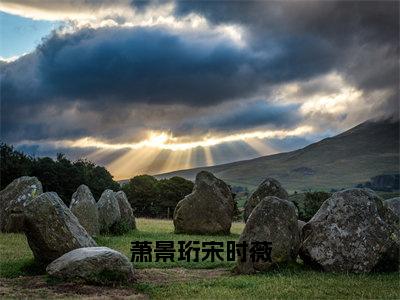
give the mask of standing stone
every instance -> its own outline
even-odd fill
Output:
[[[85,185],[80,185],[77,190],[72,196],[72,199],[70,204],[70,208],[73,214],[76,216],[80,223],[92,237],[93,237],[99,234],[99,215],[96,202],[89,188]]]
[[[303,241],[300,251],[300,255],[304,262],[319,269],[334,272],[369,272],[375,270],[385,270],[398,269],[399,263],[399,228],[398,219],[393,212],[385,207],[382,201],[373,191],[365,189],[348,189],[334,194],[324,202],[316,214],[303,228]]]
[[[244,217],[245,222],[246,222],[254,208],[256,207],[261,200],[268,196],[273,196],[277,197],[281,199],[288,199],[289,195],[288,194],[278,181],[272,178],[266,178],[251,195],[245,204]]]
[[[260,271],[265,271],[277,265],[295,260],[297,256],[300,242],[299,229],[294,205],[292,202],[272,196],[268,196],[260,201],[251,214],[239,239],[239,244],[245,242],[251,247],[251,242],[271,242],[271,261],[265,262],[261,260],[253,262],[248,248],[246,252],[246,258],[244,262],[242,261],[244,254],[241,250],[237,259],[236,272],[240,274],[251,274]]]
[[[128,258],[119,252],[106,247],[88,247],[73,250],[58,258],[48,265],[46,271],[52,276],[63,280],[74,279],[82,279],[91,283],[101,283],[127,281],[134,278],[133,268],[131,263]]]
[[[396,197],[394,198],[389,199],[385,201],[384,202],[385,206],[386,206],[390,209],[396,214],[399,219],[400,217],[400,197]]]
[[[36,260],[42,263],[47,263],[76,248],[96,246],[95,242],[81,225],[78,220],[58,196],[55,192],[47,192],[25,202],[24,206],[25,220],[25,233],[27,237],[28,243],[33,253]]]
[[[229,234],[233,216],[235,203],[232,196],[231,190],[227,184],[210,173],[203,171],[197,174],[193,191],[177,204],[174,213],[174,219],[175,233],[204,234]]]
[[[120,220],[121,216],[118,201],[115,196],[114,191],[107,189],[102,194],[97,204],[99,214],[100,232],[103,233],[109,233],[112,227]]]
[[[119,207],[121,217],[119,222],[124,226],[126,226],[128,230],[135,229],[136,229],[135,216],[134,218],[133,210],[127,198],[126,194],[122,191],[119,191],[115,193],[115,198],[117,199]]]
[[[298,222],[298,226],[300,238],[300,241],[302,241],[302,236],[303,238],[302,234],[302,230],[304,226],[304,225],[307,223],[301,220],[296,221]]]
[[[42,186],[39,180],[35,177],[30,177],[24,176],[16,179],[0,192],[0,232],[19,232],[23,231],[23,224],[24,220],[22,212],[23,210],[23,204],[27,201],[43,193]]]

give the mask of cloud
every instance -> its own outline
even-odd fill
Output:
[[[222,113],[205,116],[197,119],[193,118],[184,122],[174,131],[178,132],[192,132],[199,131],[206,132],[211,130],[218,131],[225,131],[225,132],[242,130],[264,126],[268,126],[276,128],[284,127],[291,127],[299,124],[302,119],[299,110],[299,106],[294,104],[284,105],[271,104],[265,101],[258,101],[250,103],[242,104],[242,105],[235,103],[234,107],[228,108]]]
[[[246,131],[290,130],[302,126],[311,126],[322,135],[337,133],[369,118],[399,114],[398,66],[399,52],[399,2],[317,1],[167,1],[70,1],[57,2],[51,1],[1,1],[0,10],[36,19],[63,20],[66,26],[50,34],[35,51],[10,62],[0,61],[2,107],[1,112],[1,139],[13,143],[28,141],[28,146],[46,141],[76,141],[86,136],[110,144],[139,143],[147,139],[149,131],[166,132],[181,140],[200,141],[209,134],[222,138]],[[269,144],[283,150],[306,143],[309,139],[299,136],[291,143],[288,138],[273,141]],[[75,153],[89,153],[91,148],[80,150]],[[249,154],[252,150],[242,148]],[[40,151],[47,153],[43,146]]]
[[[100,29],[83,29],[71,34],[62,34],[55,32],[40,45],[35,52],[28,54],[13,62],[1,66],[1,85],[3,101],[2,118],[4,139],[12,141],[26,137],[40,139],[57,136],[81,136],[85,134],[97,134],[87,126],[79,126],[79,120],[73,117],[73,112],[78,110],[84,118],[81,125],[92,123],[90,118],[106,120],[113,116],[120,118],[129,117],[129,113],[138,105],[158,106],[175,105],[190,107],[206,107],[253,97],[267,93],[269,86],[296,79],[306,79],[325,72],[332,66],[333,61],[321,58],[330,49],[316,41],[310,46],[310,39],[302,40],[290,39],[271,41],[275,48],[271,53],[254,51],[251,47],[240,47],[228,38],[213,35],[191,36],[176,33],[160,28],[102,28]],[[63,125],[48,127],[49,120],[58,120],[63,121]],[[107,129],[107,122],[97,128],[98,134]]]
[[[25,1],[11,0],[5,0],[0,3],[1,11],[8,13],[30,18],[37,20],[92,20],[98,18],[103,18],[110,17],[114,18],[119,17],[128,16],[134,13],[131,5],[131,1],[127,0],[108,1],[104,0],[89,0],[81,1],[73,0],[53,1],[49,0],[41,1],[29,0]]]
[[[305,1],[254,1],[249,2],[203,1],[199,2],[183,1],[177,1],[175,13],[181,16],[191,13],[196,13],[207,18],[207,20],[216,24],[225,23],[241,24],[251,35],[252,44],[263,49],[267,46],[270,39],[275,37],[296,36],[304,42],[304,37],[310,36],[322,43],[326,43],[331,52],[325,52],[319,53],[329,61],[334,59],[335,70],[345,75],[347,81],[366,91],[377,90],[388,90],[386,99],[381,99],[381,109],[386,108],[385,114],[398,114],[398,106],[394,104],[392,99],[399,97],[398,89],[399,75],[398,67],[399,51],[399,1],[331,1],[327,2]],[[290,59],[297,60],[294,52]],[[317,55],[316,60],[321,56]]]

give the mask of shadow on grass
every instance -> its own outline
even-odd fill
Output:
[[[13,278],[20,276],[29,276],[42,275],[46,274],[46,266],[37,262],[32,259],[21,259],[23,260],[2,262],[0,265],[0,277]]]

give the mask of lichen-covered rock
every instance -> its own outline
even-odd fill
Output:
[[[300,238],[300,241],[302,241],[302,236],[303,238],[302,234],[302,230],[304,226],[304,225],[307,223],[301,220],[296,221],[298,222],[298,226]]]
[[[72,212],[78,219],[80,223],[92,237],[93,237],[99,234],[99,215],[97,205],[95,200],[89,188],[85,185],[80,185],[77,190],[72,196],[70,208]]]
[[[114,191],[107,189],[102,194],[97,204],[99,214],[100,232],[103,233],[109,233],[114,225],[121,219],[121,216],[118,201],[115,196]]]
[[[400,218],[400,197],[394,197],[396,198],[387,199],[389,200],[384,201],[385,206],[386,206],[390,209]]]
[[[115,193],[115,198],[117,199],[121,216],[119,222],[120,223],[122,227],[126,227],[127,230],[136,229],[135,216],[134,218],[133,210],[127,198],[126,194],[122,191],[119,191]]]
[[[54,192],[48,192],[42,194],[37,197],[30,199],[24,203],[24,209],[25,223],[24,230],[27,237],[28,243],[37,261],[43,263],[47,263],[76,248],[96,246],[95,242],[81,225],[77,219],[70,210]]]
[[[174,213],[174,224],[176,233],[205,234],[229,234],[235,205],[230,188],[227,184],[210,173],[203,171],[197,174],[193,192],[187,196],[177,204]]]
[[[35,197],[43,193],[42,186],[39,180],[35,177],[30,177],[24,176],[16,179],[0,192],[0,231],[5,232],[19,232],[23,231],[23,224],[24,220],[22,212],[23,210],[23,205],[26,201]]]
[[[240,274],[250,274],[259,271],[265,271],[277,265],[290,262],[295,260],[297,256],[300,242],[300,238],[297,219],[294,205],[292,202],[272,196],[268,196],[261,200],[251,214],[239,239],[238,243],[246,242],[250,247],[252,242],[271,242],[271,261],[265,262],[261,260],[253,262],[251,256],[249,249],[247,249],[245,262],[242,261],[244,253],[240,250],[237,260],[236,272]]]
[[[307,264],[326,271],[339,272],[369,272],[375,270],[385,270],[398,269],[399,263],[399,228],[398,219],[393,212],[385,207],[382,201],[373,191],[364,189],[349,189],[332,194],[330,198],[326,200],[316,214],[303,228],[303,240],[300,250],[300,256]]]
[[[248,199],[245,204],[244,215],[244,221],[246,222],[254,208],[256,207],[261,200],[268,196],[273,196],[277,197],[281,199],[288,199],[288,194],[278,181],[272,178],[266,178],[251,195]]]
[[[89,247],[85,248],[81,248],[70,251],[52,262],[47,266],[46,270],[48,274],[54,277],[65,280],[72,279],[80,279],[92,283],[102,283],[126,281],[133,279],[134,275],[133,268],[128,258],[119,252],[106,247]]]

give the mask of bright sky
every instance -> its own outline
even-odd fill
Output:
[[[8,59],[31,52],[40,44],[42,38],[48,35],[52,30],[57,28],[62,23],[58,21],[50,21],[34,20],[1,12],[0,13],[0,57],[4,59]]]

